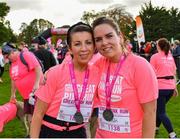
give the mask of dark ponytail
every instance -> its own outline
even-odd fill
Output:
[[[161,50],[164,51],[165,55],[167,56],[169,52],[170,48],[170,44],[168,40],[165,38],[160,38],[158,41],[158,45]]]

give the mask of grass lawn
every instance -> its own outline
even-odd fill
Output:
[[[25,137],[25,129],[23,124],[19,119],[15,118],[15,119],[11,121],[4,126],[4,129],[2,133],[0,133],[0,138],[21,138]],[[0,84],[0,105],[4,104],[8,102],[10,97],[10,80],[9,76],[8,67],[7,65],[5,68],[5,73],[3,75],[3,82],[4,83]],[[17,100],[21,100],[21,98],[17,92]]]
[[[16,118],[15,119],[11,121],[7,124],[5,125],[4,130],[1,134],[0,132],[0,138],[21,138],[25,137],[25,130],[21,121]],[[167,108],[167,112],[173,124],[175,132],[177,133],[178,137],[180,137],[180,101],[180,96],[176,98],[172,98],[169,103]],[[4,83],[2,84],[0,84],[0,105],[4,104],[8,102],[10,97],[10,81],[8,73],[8,67],[6,67],[6,70],[3,76],[3,79]],[[160,138],[167,138],[168,136],[168,135],[163,126],[161,125],[159,134],[155,137]],[[21,97],[20,97],[17,92],[17,99],[20,100],[21,100]]]

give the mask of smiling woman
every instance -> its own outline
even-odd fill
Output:
[[[69,50],[71,54],[73,57],[74,67],[80,70],[84,70],[87,66],[88,60],[89,62],[94,53],[94,40],[92,38],[92,32],[87,32],[88,30],[87,25],[80,22],[76,25],[74,26],[80,26],[78,27],[70,28],[68,32],[67,42],[69,46]],[[90,29],[90,26],[89,27]]]
[[[86,138],[86,131],[84,126],[88,121],[91,115],[93,107],[93,100],[99,80],[99,70],[94,66],[89,65],[88,63],[91,59],[94,53],[94,41],[92,29],[89,25],[81,22],[80,22],[70,27],[67,34],[67,43],[69,47],[69,50],[72,56],[72,59],[65,60],[63,63],[52,68],[45,73],[46,83],[35,93],[38,99],[36,104],[31,127],[31,137],[44,137],[48,138],[52,137],[73,138]],[[87,89],[91,86],[95,87],[92,89]]]
[[[100,54],[104,56],[97,60],[95,64],[98,66],[101,71],[100,77],[101,75],[100,83],[98,87],[98,107],[99,105],[98,126],[96,136],[98,138],[143,138],[147,137],[152,138],[154,137],[155,127],[155,118],[156,100],[158,96],[158,90],[156,77],[150,64],[146,60],[127,51],[125,46],[123,37],[120,30],[115,22],[111,18],[103,17],[98,17],[93,23],[93,28],[96,47]],[[147,80],[144,83],[144,77]]]

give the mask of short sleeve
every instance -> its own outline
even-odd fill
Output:
[[[150,60],[150,63],[153,68],[154,72],[156,68],[156,64],[155,55],[153,55]]]
[[[35,68],[35,67],[40,66],[40,65],[37,59],[34,54],[28,51],[27,51],[23,52],[23,54],[24,58],[28,65],[30,71],[31,70]]]
[[[152,67],[146,60],[141,58],[142,59],[137,60],[134,64],[135,68],[134,79],[135,86],[137,90],[137,95],[140,102],[141,103],[146,103],[151,101],[155,99],[157,99],[158,95],[158,84],[155,73],[152,68]]]
[[[45,73],[44,77],[44,81],[43,85],[41,85],[39,89],[35,92],[35,95],[41,100],[47,103],[50,103],[53,98],[55,93],[56,93],[57,79],[58,76],[57,75],[58,71],[57,73],[57,67],[53,67],[51,68]]]

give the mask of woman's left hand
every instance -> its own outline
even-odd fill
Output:
[[[177,97],[178,95],[178,89],[176,87],[173,94],[174,97]]]

